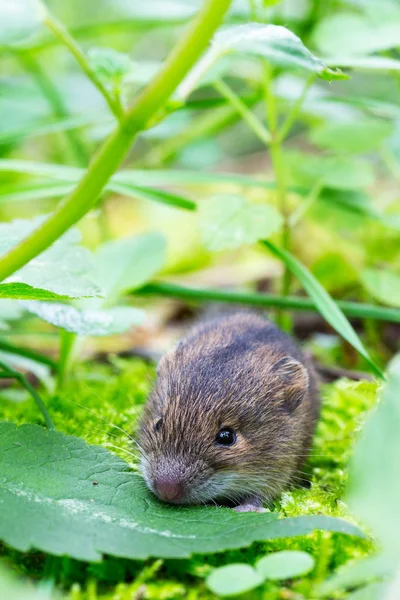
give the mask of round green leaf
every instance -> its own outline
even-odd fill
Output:
[[[363,119],[363,120],[340,123],[328,123],[315,129],[311,134],[310,138],[313,143],[323,148],[338,151],[345,151],[357,153],[363,152],[367,152],[379,149],[383,143],[393,132],[393,124],[387,121],[371,119]]]
[[[10,1],[4,0],[0,3],[0,45],[10,45],[20,42],[33,35],[40,26],[43,20],[44,10],[42,3],[38,0],[14,0]]]
[[[372,269],[364,269],[361,274],[361,281],[368,292],[373,298],[386,305],[400,308],[400,276],[389,271],[370,268]]]
[[[315,562],[312,556],[306,552],[296,551],[283,551],[269,554],[257,561],[256,566],[256,570],[264,579],[277,580],[281,580],[293,578],[307,573],[314,568]]]
[[[53,325],[75,334],[81,335],[98,336],[104,336],[118,334],[128,330],[133,326],[139,325],[143,322],[145,314],[144,311],[130,307],[114,307],[105,309],[79,309],[69,305],[53,302],[24,301],[20,303],[26,310]]]
[[[235,195],[216,195],[202,202],[199,206],[200,229],[204,245],[211,251],[216,251],[239,247],[245,244],[252,244],[279,231],[282,226],[283,221],[281,216],[274,207],[268,205],[250,204],[245,198]]]
[[[207,587],[214,593],[219,596],[224,597],[237,595],[251,590],[263,583],[263,578],[254,568],[249,565],[238,563],[228,565],[214,570],[206,580]]]

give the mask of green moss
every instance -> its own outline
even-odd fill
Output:
[[[178,561],[149,561],[145,563],[109,558],[98,564],[89,565],[66,558],[47,557],[37,551],[24,555],[0,545],[0,555],[4,556],[17,572],[39,579],[45,576],[53,578],[65,589],[70,590],[70,598],[77,600],[96,599],[130,599],[145,594],[144,598],[157,599],[189,598],[193,600],[213,598],[204,586],[204,579],[212,567],[239,561],[251,563],[267,552],[289,548],[305,550],[313,555],[317,563],[316,569],[308,576],[293,583],[290,587],[298,599],[309,598],[313,584],[322,580],[340,565],[350,560],[363,556],[371,550],[370,542],[322,531],[307,536],[255,544],[251,548],[207,556],[196,556],[192,560]],[[45,400],[59,430],[82,437],[89,443],[105,446],[125,459],[135,468],[136,460],[134,445],[129,437],[133,431],[154,377],[154,369],[137,360],[126,361],[115,359],[111,365],[87,365],[78,368],[61,392]],[[377,387],[376,383],[340,381],[323,387],[323,408],[308,466],[311,486],[292,489],[284,493],[277,507],[286,517],[310,514],[323,514],[351,519],[344,501],[347,478],[347,466],[355,436],[363,423],[366,413],[375,402]],[[42,422],[33,402],[10,403],[0,397],[0,418],[17,422]],[[283,585],[270,584],[252,594],[251,598],[267,598],[271,600],[285,597]]]

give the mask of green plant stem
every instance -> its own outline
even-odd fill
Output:
[[[241,304],[266,308],[275,308],[289,310],[318,312],[315,302],[309,298],[303,297],[285,296],[237,291],[228,291],[216,289],[187,287],[172,283],[164,282],[152,282],[131,293],[137,295],[152,295],[182,299],[190,301],[208,302],[213,301],[227,303]],[[400,310],[372,305],[346,301],[334,301],[347,316],[355,318],[367,318],[396,323],[400,323]]]
[[[107,89],[96,75],[89,63],[86,56],[69,32],[56,18],[47,11],[46,12],[43,22],[58,40],[66,46],[74,57],[84,73],[100,92],[102,94],[114,115],[120,120],[123,115],[120,104]]]
[[[77,335],[73,333],[69,332],[65,330],[60,330],[60,352],[57,383],[59,390],[63,387],[67,373],[72,361],[72,357],[75,345],[77,339]]]
[[[305,214],[313,205],[318,199],[323,188],[323,184],[321,181],[317,181],[314,185],[310,191],[308,195],[299,205],[295,211],[293,211],[289,218],[289,223],[292,228],[296,226],[304,216]]]
[[[37,392],[34,388],[26,379],[23,374],[13,369],[4,363],[0,361],[0,367],[3,371],[0,375],[1,378],[8,377],[17,380],[30,394],[33,398],[44,418],[46,425],[49,429],[55,429],[54,424],[48,412],[46,407],[41,398]]]
[[[276,100],[273,89],[273,69],[265,62],[264,67],[265,91],[266,117],[269,128],[272,138],[270,145],[270,153],[272,165],[276,180],[278,199],[280,210],[283,220],[282,245],[286,251],[291,251],[291,238],[290,211],[288,203],[287,191],[286,172],[280,139],[278,129],[278,113]],[[290,293],[292,278],[290,270],[285,265],[282,283],[282,295],[287,297]],[[289,317],[283,313],[279,313],[278,318],[280,326],[287,331],[291,331],[291,323]]]
[[[57,363],[49,357],[41,354],[33,350],[27,348],[16,346],[4,340],[0,339],[0,351],[8,352],[8,353],[27,358],[41,364],[48,366],[55,371],[57,371],[58,367]]]
[[[107,183],[129,151],[136,134],[145,128],[151,118],[160,111],[178,85],[205,49],[214,32],[220,24],[232,0],[205,0],[204,5],[185,33],[180,39],[161,70],[133,104],[122,121],[108,139],[93,160],[87,172],[72,193],[59,205],[54,213],[44,223],[0,260],[0,282],[11,275],[48,247],[89,211],[96,202]]]
[[[317,75],[313,73],[309,78],[306,83],[301,94],[290,110],[278,133],[278,137],[281,144],[285,140],[298,116],[300,112],[302,106],[306,98],[309,89],[316,79]]]
[[[49,104],[55,117],[59,119],[64,119],[70,116],[64,104],[63,99],[53,82],[42,68],[39,62],[30,54],[26,52],[19,52],[18,58],[25,69],[36,83],[38,87],[42,92]],[[87,166],[89,159],[89,155],[85,146],[75,131],[71,130],[66,130],[65,135],[76,163],[80,166]]]
[[[240,98],[226,83],[221,80],[214,82],[214,88],[224,97],[225,97],[238,112],[249,127],[264,145],[268,146],[271,141],[271,135],[270,133],[254,114]]]
[[[145,156],[142,162],[147,165],[164,165],[176,156],[181,149],[194,142],[204,138],[218,134],[220,131],[236,122],[240,116],[237,110],[229,104],[210,110],[203,115],[195,118],[191,124],[180,133],[164,142],[161,142]],[[255,104],[260,99],[256,95],[245,105],[249,108]]]

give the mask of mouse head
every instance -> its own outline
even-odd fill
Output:
[[[140,432],[140,444],[143,450],[142,473],[149,488],[162,500],[176,504],[199,504],[217,500],[235,502],[246,496],[256,494],[271,500],[288,481],[301,448],[301,435],[296,434],[299,413],[308,387],[308,374],[303,365],[291,357],[285,356],[266,366],[252,355],[251,360],[235,361],[235,365],[202,363],[199,359],[192,365],[176,351],[162,360],[158,370],[158,380],[146,406]]]

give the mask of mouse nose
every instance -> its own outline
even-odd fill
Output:
[[[184,493],[184,485],[180,481],[169,478],[161,477],[154,480],[154,486],[156,493],[159,497],[161,499],[168,502],[178,502],[183,497]]]

